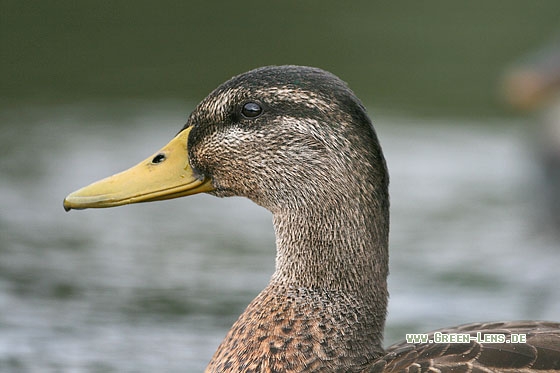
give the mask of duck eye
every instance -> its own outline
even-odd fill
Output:
[[[248,118],[254,118],[258,116],[263,112],[262,107],[258,104],[254,102],[249,102],[245,104],[244,104],[242,109],[241,111],[244,116]]]
[[[165,154],[161,153],[159,153],[152,159],[152,163],[155,164],[156,164],[160,163],[164,161],[166,157]]]

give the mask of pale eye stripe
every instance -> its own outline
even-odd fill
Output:
[[[285,87],[271,87],[264,89],[257,89],[251,92],[256,97],[268,97],[273,96],[274,102],[281,103],[292,103],[296,102],[309,108],[317,109],[323,112],[328,112],[332,110],[335,103],[311,91],[287,88]]]
[[[293,89],[285,87],[270,87],[266,88],[247,90],[234,88],[223,91],[202,103],[200,107],[203,111],[211,113],[219,117],[227,114],[231,108],[232,103],[238,101],[240,96],[249,99],[267,101],[271,104],[292,104],[296,103],[310,109],[317,110],[324,113],[328,113],[338,109],[338,105],[333,101],[314,92],[300,89]]]

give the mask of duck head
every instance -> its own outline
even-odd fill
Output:
[[[337,204],[338,196],[349,196],[358,190],[386,194],[388,180],[385,163],[376,135],[363,106],[346,84],[334,75],[316,68],[293,66],[275,66],[256,69],[235,77],[221,85],[204,99],[190,115],[186,124],[172,141],[159,151],[134,167],[85,187],[69,195],[64,201],[65,210],[108,207],[174,198],[204,192],[220,196],[244,196],[274,212],[280,209]],[[376,196],[382,200],[385,196]]]

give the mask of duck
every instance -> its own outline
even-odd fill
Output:
[[[560,89],[560,32],[548,42],[537,50],[527,54],[507,67],[500,82],[503,101],[509,109],[513,109],[518,114],[525,114],[527,123],[531,124],[530,128],[531,139],[534,144],[534,152],[536,160],[540,167],[542,204],[546,225],[558,234],[560,230]]]
[[[560,323],[544,321],[483,322],[442,329],[426,334],[427,341],[404,341],[384,349],[383,338],[388,300],[387,284],[389,252],[389,173],[378,137],[364,106],[346,83],[336,76],[319,68],[287,65],[263,67],[235,76],[218,87],[199,103],[176,136],[158,152],[131,168],[91,184],[68,195],[63,202],[65,210],[114,207],[128,204],[163,200],[203,193],[219,197],[244,196],[272,212],[276,244],[276,266],[269,283],[237,319],[209,362],[205,372],[560,372]],[[463,336],[464,340],[429,343],[442,335]],[[523,343],[508,343],[513,336],[523,336]],[[485,339],[497,335],[502,339]]]

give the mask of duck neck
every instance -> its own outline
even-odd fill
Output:
[[[340,310],[340,322],[344,328],[356,328],[355,332],[363,335],[365,330],[369,339],[366,343],[372,350],[380,350],[387,306],[388,244],[388,229],[389,221],[388,204],[365,201],[362,193],[354,198],[349,197],[341,201],[304,208],[290,209],[275,213],[273,218],[276,234],[277,251],[276,268],[269,288],[292,289],[303,289],[327,298],[324,304],[331,308],[330,312]]]
[[[386,224],[374,224],[380,215],[371,209],[327,207],[322,206],[308,209],[293,210],[273,215],[277,248],[276,269],[272,280],[299,287],[335,290],[366,295],[363,291],[372,286],[384,290],[388,269],[388,242]]]

